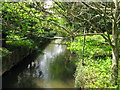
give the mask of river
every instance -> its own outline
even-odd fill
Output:
[[[20,65],[12,70],[6,75],[3,78],[3,88],[74,88],[74,76],[75,66],[71,60],[71,56],[70,52],[66,49],[66,45],[60,44],[58,43],[60,43],[62,39],[58,39],[54,40],[48,45],[47,46],[43,51],[43,52],[35,56],[34,54],[32,57],[32,54],[29,58],[25,58],[28,59],[24,61],[29,61],[29,63],[24,63],[21,65]]]

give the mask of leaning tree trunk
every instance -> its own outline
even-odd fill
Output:
[[[117,25],[117,19],[119,15],[118,11],[118,7],[119,3],[118,5],[118,0],[115,0],[114,4],[115,2],[115,6],[114,17],[112,24],[112,45],[113,43],[112,50],[112,73],[111,77],[112,81],[114,84],[114,85],[118,85],[117,84],[118,79],[117,81],[118,77],[118,67],[119,53],[119,45],[118,47],[119,43],[119,38],[118,40],[119,35],[118,26],[117,27],[118,23]]]

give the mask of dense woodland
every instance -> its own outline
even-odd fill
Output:
[[[57,2],[21,2],[0,2],[2,6],[2,16],[1,14],[2,22],[2,48],[0,48],[0,50],[2,53],[2,57],[6,56],[7,55],[16,49],[20,47],[31,48],[35,50],[36,50],[41,47],[38,45],[43,43],[49,39],[54,36],[62,36],[66,40],[67,48],[68,49],[74,54],[78,57],[75,61],[76,69],[74,77],[75,79],[75,87],[88,88],[88,87],[93,88],[119,88],[120,82],[120,66],[119,64],[120,60],[119,55],[120,57],[119,47],[120,49],[120,42],[119,44],[120,38],[120,2],[119,0],[115,0],[112,2]]]

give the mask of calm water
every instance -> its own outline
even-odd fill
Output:
[[[26,65],[22,65],[18,67],[13,70],[7,75],[3,77],[3,88],[7,87],[12,88],[74,88],[74,81],[73,77],[75,69],[75,67],[70,59],[71,59],[70,53],[67,49],[66,51],[66,45],[62,45],[57,43],[61,41],[61,39],[57,39],[49,44],[43,51],[44,52],[36,57],[35,56],[34,54],[33,56],[31,55],[27,60],[32,62],[26,63],[24,64]],[[33,59],[35,60],[30,60]],[[56,43],[58,44],[55,44]]]

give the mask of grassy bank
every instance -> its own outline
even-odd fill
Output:
[[[107,42],[105,42],[105,41],[101,36],[97,35],[98,36],[88,36],[84,38],[85,37],[77,37],[75,41],[71,43],[68,44],[68,49],[72,50],[73,52],[77,54],[79,58],[78,59],[76,63],[77,67],[75,74],[75,87],[90,88],[118,88],[118,86],[119,85],[115,86],[111,83],[111,73],[112,57],[111,48]],[[120,80],[118,80],[118,84],[120,82]],[[84,48],[84,53],[83,50],[83,46]],[[84,42],[85,39],[85,44]]]

